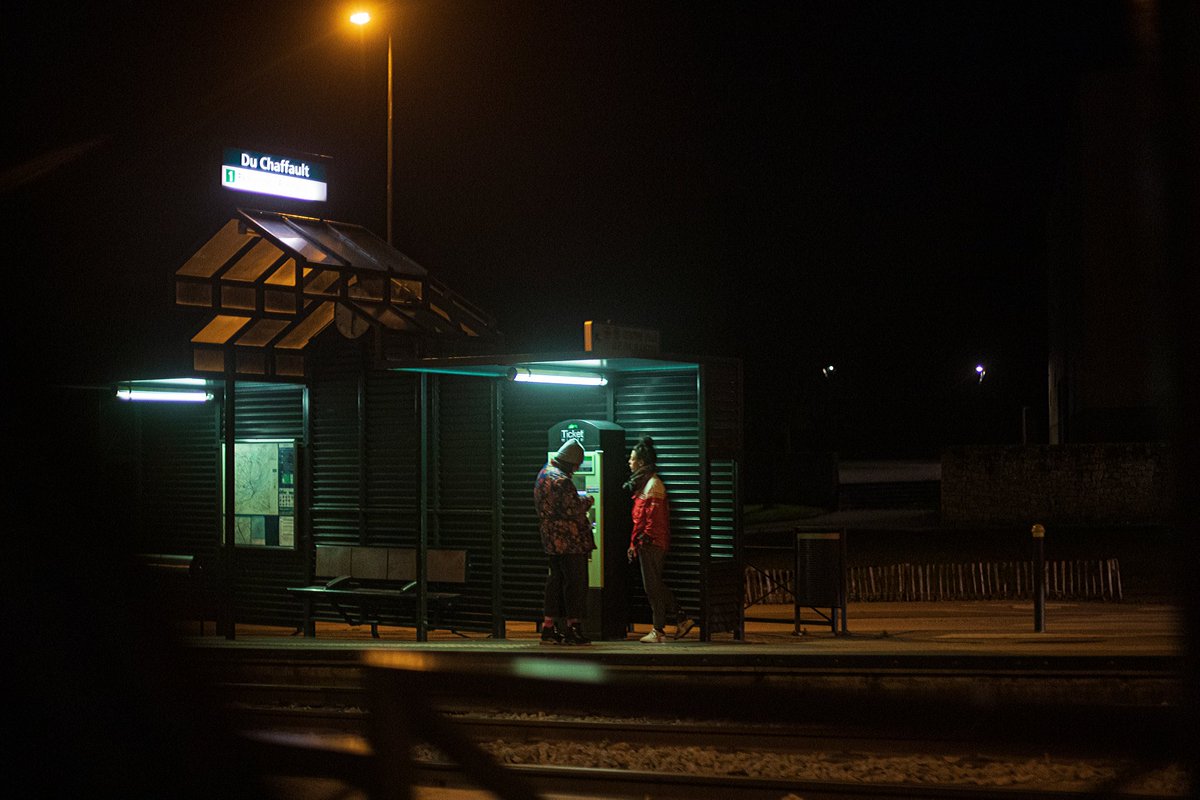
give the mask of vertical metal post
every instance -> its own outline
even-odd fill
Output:
[[[428,517],[430,473],[429,469],[430,457],[429,382],[429,374],[423,371],[419,376],[419,406],[418,413],[420,437],[419,442],[418,539],[416,551],[417,576],[418,580],[416,610],[416,641],[426,641],[428,636],[427,613],[427,566],[429,521]]]
[[[368,478],[367,463],[368,454],[367,441],[367,395],[365,367],[360,363],[357,377],[356,396],[356,443],[358,471],[358,506],[357,521],[359,545],[369,545],[367,510],[368,503],[367,482]]]
[[[236,535],[235,494],[235,380],[230,378],[225,381],[224,398],[225,423],[224,428],[224,479],[223,483],[224,499],[223,513],[224,517],[223,538],[221,549],[221,625],[228,640],[233,640],[235,636],[234,560]]]
[[[388,39],[387,62],[387,115],[386,202],[386,214],[387,218],[385,223],[386,239],[388,245],[393,245],[393,146],[393,58],[392,35],[389,30]]]
[[[1031,529],[1034,544],[1033,567],[1034,625],[1034,632],[1045,632],[1045,577],[1044,540],[1045,528],[1040,524],[1034,524]]]
[[[712,638],[712,609],[710,603],[712,595],[711,518],[711,466],[709,461],[706,400],[708,392],[707,376],[703,365],[698,365],[696,372],[697,420],[699,485],[698,499],[700,508],[699,529],[700,614],[700,641],[707,642]],[[744,582],[744,578],[739,575],[738,580]]]
[[[839,531],[840,535],[839,542],[839,585],[840,627],[835,625],[838,629],[834,633],[848,634],[847,623],[848,587],[847,572],[847,530],[844,528]]]
[[[492,412],[491,439],[493,472],[491,530],[492,540],[491,553],[492,569],[491,582],[493,630],[493,638],[506,639],[506,625],[503,606],[503,585],[502,574],[503,552],[501,512],[503,476],[502,472],[503,456],[503,440],[502,433],[503,403],[500,381],[490,381],[491,406]]]

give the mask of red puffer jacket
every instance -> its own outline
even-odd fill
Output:
[[[630,545],[636,548],[646,541],[665,551],[669,549],[670,539],[669,505],[664,484],[656,473],[648,479],[641,491],[634,494],[632,515],[633,525]]]

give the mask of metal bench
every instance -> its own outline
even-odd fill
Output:
[[[387,609],[413,609],[416,616],[418,593],[416,549],[406,548],[340,545],[316,547],[315,578],[326,580],[320,584],[287,588],[288,592],[299,597],[303,606],[303,634],[315,638],[314,603],[326,599],[351,627],[369,623],[373,638],[379,638],[378,628],[382,612]],[[467,579],[467,554],[465,550],[435,548],[426,551],[426,584],[465,584]],[[429,628],[443,628],[443,615],[461,595],[455,592],[441,591],[425,591],[427,617],[424,625]],[[420,629],[422,620],[414,618],[414,623]],[[453,627],[445,627],[452,632],[459,633]]]

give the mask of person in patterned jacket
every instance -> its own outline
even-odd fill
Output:
[[[652,611],[652,630],[639,641],[646,643],[661,643],[667,639],[664,629],[669,609],[676,622],[672,638],[679,639],[686,635],[695,623],[681,608],[663,578],[665,559],[670,543],[670,523],[669,506],[665,486],[657,473],[657,454],[652,438],[647,436],[641,438],[631,451],[628,463],[632,474],[623,487],[633,495],[633,527],[627,555],[630,562],[639,558],[643,583]]]
[[[550,563],[545,590],[541,644],[587,645],[591,643],[582,633],[581,621],[586,609],[589,555],[596,547],[588,513],[594,498],[579,494],[572,477],[584,458],[583,448],[577,441],[571,440],[564,443],[537,475],[534,490],[534,499],[539,519],[539,529],[543,547]]]

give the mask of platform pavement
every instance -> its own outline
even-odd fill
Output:
[[[800,635],[794,635],[790,605],[755,606],[747,616],[777,618],[779,622],[747,622],[745,639],[735,641],[730,633],[715,634],[709,642],[700,641],[696,630],[680,640],[646,645],[637,640],[649,627],[639,624],[625,641],[596,641],[586,651],[597,653],[670,653],[674,656],[745,653],[848,655],[962,655],[1180,657],[1184,649],[1183,617],[1178,607],[1163,603],[1047,602],[1042,632],[1035,631],[1034,605],[1030,602],[1004,601],[868,602],[849,604],[846,616],[846,634],[834,634],[830,625],[803,621]],[[584,648],[540,646],[532,621],[509,622],[506,640],[499,641],[479,632],[461,636],[445,631],[431,631],[427,642],[416,642],[414,629],[380,626],[380,639],[372,639],[368,625],[351,627],[343,623],[318,622],[316,638],[302,637],[289,628],[238,625],[232,640],[216,635],[210,622],[201,637],[194,622],[184,632],[187,645],[323,648],[474,648],[528,651],[543,655],[564,651],[579,652]],[[806,609],[801,620],[817,617]]]

